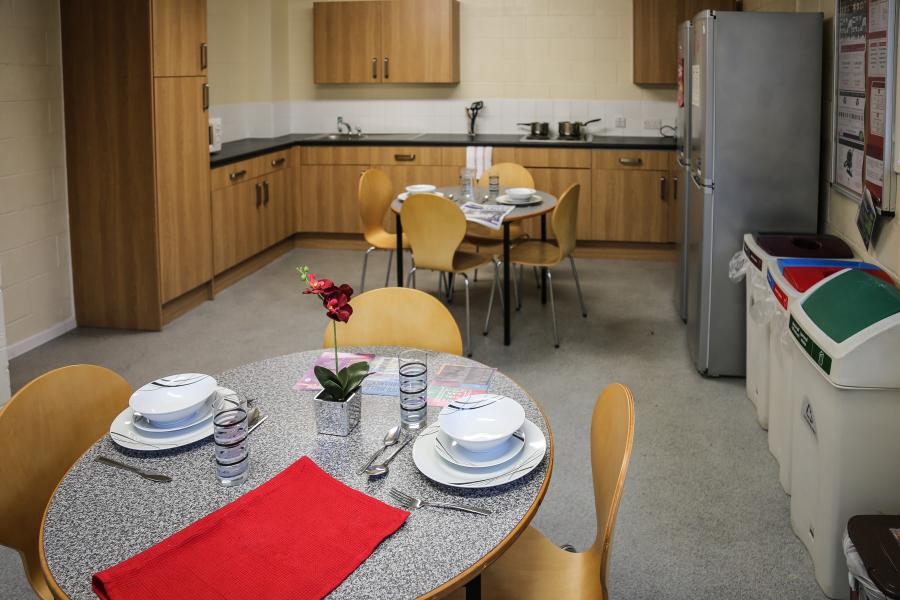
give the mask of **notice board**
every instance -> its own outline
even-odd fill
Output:
[[[880,212],[892,214],[894,209],[892,189],[892,156],[893,107],[895,24],[896,0],[836,0],[835,27],[833,149],[833,184],[837,190],[859,201],[866,195]]]

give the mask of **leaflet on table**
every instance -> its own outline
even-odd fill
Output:
[[[429,405],[443,407],[450,403],[487,391],[491,380],[496,369],[492,368],[467,365],[445,364],[438,371],[429,383],[427,401]]]
[[[362,390],[365,395],[389,396],[399,396],[399,365],[397,357],[393,356],[377,356],[369,361],[370,367],[370,375],[364,380]]]
[[[484,205],[473,202],[466,202],[461,208],[467,221],[482,225],[493,230],[500,230],[504,218],[515,208],[511,206],[491,205]]]

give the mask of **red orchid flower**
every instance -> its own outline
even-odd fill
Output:
[[[328,317],[335,321],[344,322],[348,322],[352,312],[352,308],[349,303],[350,296],[340,291],[336,291],[329,294],[325,297],[323,303],[326,309],[326,313]]]
[[[322,295],[334,287],[333,281],[329,279],[318,279],[313,273],[307,273],[307,280],[308,288],[302,292],[308,294],[317,294]]]

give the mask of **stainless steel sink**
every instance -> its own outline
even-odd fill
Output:
[[[309,138],[313,140],[346,141],[348,142],[368,140],[373,141],[389,141],[414,140],[425,134],[386,133],[366,134],[331,133],[329,134],[323,134]]]

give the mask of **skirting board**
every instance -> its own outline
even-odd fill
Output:
[[[62,322],[57,323],[46,329],[25,339],[10,345],[7,348],[8,358],[10,361],[19,356],[55,338],[60,336],[76,327],[76,323],[74,317]]]

